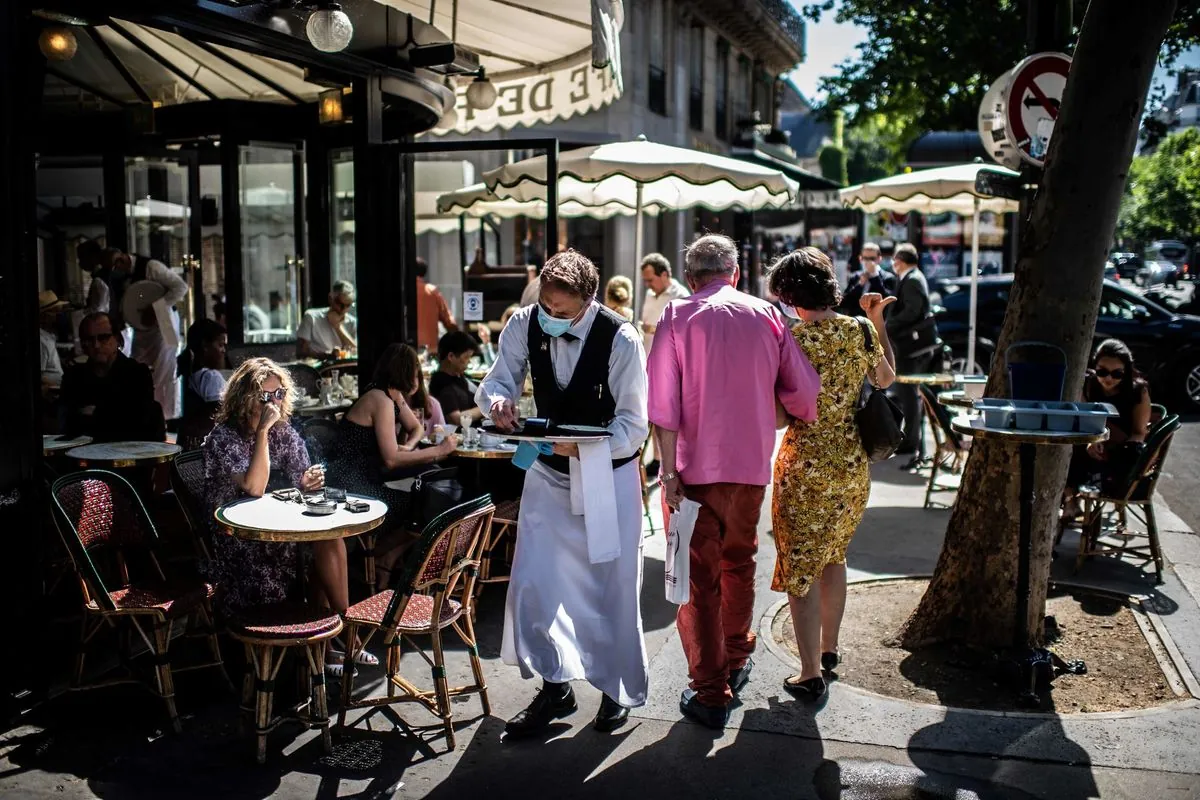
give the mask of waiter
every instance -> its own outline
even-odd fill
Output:
[[[605,694],[593,726],[603,732],[613,731],[627,721],[629,708],[643,705],[647,695],[647,663],[639,605],[642,557],[641,490],[637,456],[647,436],[647,383],[641,339],[634,327],[595,301],[600,276],[590,260],[571,249],[553,256],[541,271],[539,302],[515,312],[501,337],[497,361],[475,395],[478,405],[500,429],[509,430],[517,423],[516,404],[529,369],[539,415],[555,423],[602,426],[609,431],[615,498],[609,509],[616,524],[600,532],[583,514],[572,513],[571,461],[580,456],[577,444],[557,444],[552,455],[541,455],[528,471],[522,496],[516,547],[506,605],[502,653],[503,662],[520,667],[523,677],[541,676],[544,685],[530,705],[505,724],[506,739],[542,732],[553,720],[575,713],[577,706],[570,680],[586,680]],[[612,537],[599,548],[598,536]]]

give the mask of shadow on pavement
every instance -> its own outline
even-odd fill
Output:
[[[904,506],[869,506],[848,548],[847,563],[851,569],[883,575],[927,575],[932,572],[940,553],[948,517],[944,512]]]

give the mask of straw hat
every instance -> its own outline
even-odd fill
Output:
[[[40,291],[38,296],[39,306],[39,312],[44,313],[57,311],[68,306],[68,302],[60,300],[54,291],[50,290]]]

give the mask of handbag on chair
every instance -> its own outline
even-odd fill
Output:
[[[457,479],[458,475],[458,467],[432,469],[415,476],[411,491],[411,522],[416,529],[421,530],[431,521],[462,502],[463,488]]]
[[[868,378],[864,378],[855,418],[861,440],[868,459],[872,462],[884,460],[891,457],[899,447],[904,437],[903,429],[904,415],[897,405],[882,391],[875,389]],[[862,328],[868,353],[874,349],[874,342],[871,323],[860,318],[859,323]]]

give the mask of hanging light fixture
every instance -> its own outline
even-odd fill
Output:
[[[318,114],[320,124],[330,125],[344,122],[343,91],[339,87],[321,92],[318,97]]]
[[[466,97],[468,105],[475,110],[486,110],[493,106],[497,98],[497,90],[494,84],[487,79],[485,69],[480,67],[477,76],[468,87],[466,91]]]
[[[54,61],[67,61],[74,57],[77,50],[77,41],[75,35],[69,28],[61,27],[48,27],[43,30],[38,41],[40,50],[47,59]]]
[[[307,36],[311,44],[320,51],[330,53],[343,51],[349,44],[354,34],[353,24],[350,19],[341,9],[341,5],[336,2],[321,2],[309,17],[306,27]]]
[[[442,130],[451,130],[456,127],[458,120],[458,114],[456,106],[457,102],[457,95],[455,89],[455,85],[452,78],[447,76],[444,81],[444,85],[452,94],[452,100],[437,123],[435,127]]]

